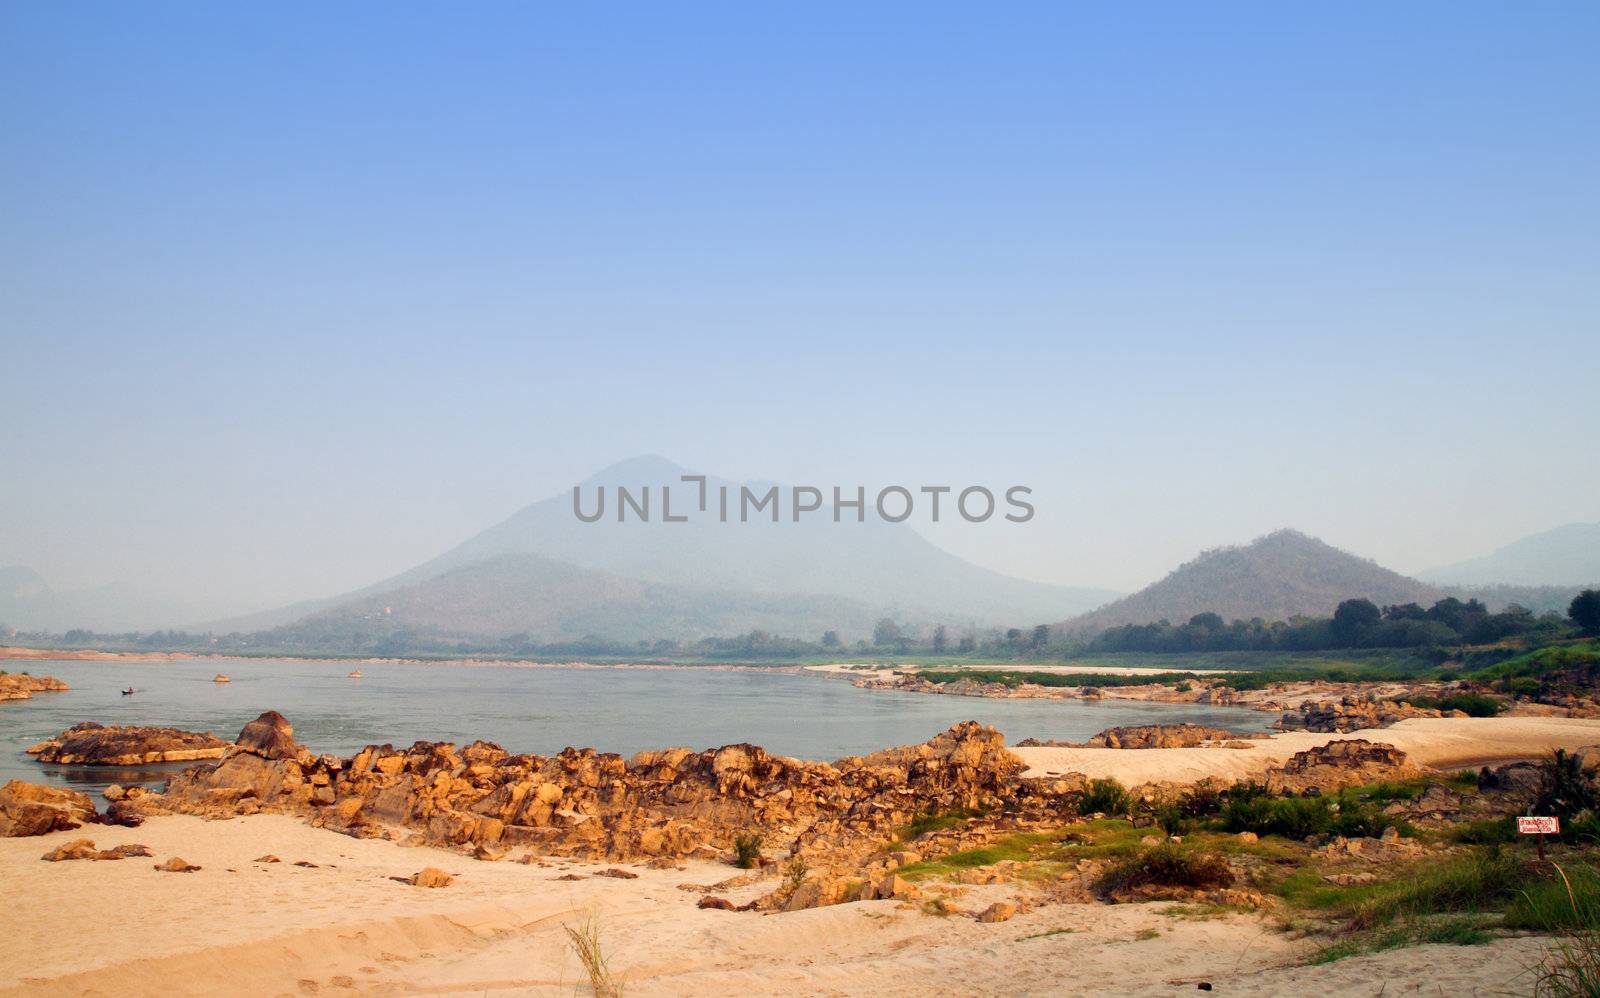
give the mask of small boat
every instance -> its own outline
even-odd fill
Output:
[[[217,674],[212,681],[215,683],[228,683],[232,681],[227,675],[221,674]]]
[[[360,679],[364,677],[360,669],[354,670],[347,674],[347,678],[354,679]]]
[[[121,695],[125,696],[134,694],[135,690],[131,687],[121,691]]]

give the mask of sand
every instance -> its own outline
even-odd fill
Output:
[[[1012,749],[1029,764],[1025,776],[1037,777],[1076,771],[1092,777],[1114,777],[1128,785],[1159,781],[1190,782],[1209,777],[1244,779],[1281,763],[1297,752],[1338,739],[1361,738],[1391,744],[1405,752],[1413,763],[1446,771],[1541,757],[1556,748],[1574,749],[1600,743],[1600,719],[1536,717],[1503,717],[1495,718],[1410,718],[1389,727],[1341,734],[1285,732],[1268,739],[1252,740],[1247,748],[1192,748],[1136,750],[1036,747]]]
[[[886,900],[774,915],[696,909],[697,894],[676,889],[678,883],[713,883],[737,872],[717,864],[687,863],[685,871],[633,868],[639,879],[554,880],[559,873],[599,869],[583,863],[548,867],[478,862],[453,853],[343,837],[279,815],[210,822],[190,817],[153,818],[139,829],[91,827],[39,838],[0,840],[6,899],[0,918],[8,959],[0,962],[0,995],[422,994],[569,995],[590,993],[561,928],[593,913],[627,995],[1193,994],[1202,979],[1231,995],[1346,995],[1526,992],[1517,980],[1545,943],[1521,938],[1470,949],[1422,947],[1304,968],[1309,943],[1292,940],[1254,914],[1197,920],[1162,914],[1172,905],[1043,905],[1000,925],[931,915]],[[134,841],[152,847],[154,859],[41,863],[45,850],[84,834],[103,847]],[[452,887],[428,891],[390,881],[431,864],[460,875]],[[969,911],[1017,894],[1015,886],[977,887],[956,902]],[[176,853],[204,869],[191,875],[156,872],[151,865]],[[770,882],[729,894],[737,899],[770,889]],[[250,862],[270,850],[285,862],[267,865]],[[320,864],[313,870],[291,865],[301,858]]]

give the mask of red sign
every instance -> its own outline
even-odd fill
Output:
[[[1517,818],[1518,830],[1520,834],[1559,834],[1559,819],[1553,816],[1547,817],[1531,817],[1521,816]]]

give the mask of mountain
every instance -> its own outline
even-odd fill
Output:
[[[25,631],[64,631],[77,628],[109,633],[168,628],[204,615],[219,612],[216,606],[204,606],[155,593],[120,582],[83,590],[56,591],[35,571],[24,566],[0,567],[0,625]]]
[[[450,570],[421,582],[339,604],[273,633],[299,644],[379,645],[387,638],[411,632],[475,639],[523,635],[537,643],[574,641],[593,635],[626,642],[658,639],[691,640],[710,635],[731,635],[757,629],[780,634],[814,636],[822,622],[845,633],[869,633],[875,619],[866,605],[840,597],[732,592],[630,579],[532,555],[505,555]]]
[[[259,630],[336,611],[335,619],[351,620],[350,607],[370,607],[376,598],[401,591],[443,601],[448,593],[470,588],[480,594],[437,611],[410,610],[460,633],[579,631],[611,639],[640,630],[634,623],[682,621],[685,627],[709,627],[696,637],[759,628],[810,638],[829,628],[864,637],[874,617],[889,615],[905,622],[1024,626],[1091,609],[1118,595],[1109,590],[1063,587],[1022,580],[973,565],[936,547],[907,525],[886,522],[869,513],[862,523],[849,511],[836,523],[829,504],[795,522],[789,515],[789,490],[780,489],[783,514],[776,524],[764,515],[740,523],[736,511],[741,484],[763,493],[773,483],[738,483],[708,475],[708,513],[698,513],[698,486],[680,481],[690,471],[662,458],[647,455],[613,465],[579,484],[585,511],[592,510],[599,488],[608,494],[607,516],[588,524],[575,515],[570,491],[536,502],[429,561],[357,592],[209,625],[213,631]],[[521,556],[519,580],[574,620],[587,619],[571,592],[604,593],[596,618],[612,622],[616,633],[555,619],[508,591],[497,605],[489,579],[507,571],[506,557]],[[652,491],[652,519],[616,521],[616,488]],[[688,522],[663,522],[661,486],[671,486],[674,515],[691,514]],[[735,512],[726,523],[716,515],[721,488],[729,488]],[[456,571],[448,587],[423,586]],[[662,617],[648,599],[676,609]],[[624,590],[624,582],[653,588]]]
[[[1441,591],[1340,550],[1295,530],[1280,530],[1242,546],[1209,550],[1145,589],[1060,625],[1068,632],[1086,634],[1125,624],[1140,624],[1166,619],[1179,624],[1206,610],[1219,614],[1224,620],[1261,618],[1280,621],[1297,615],[1328,616],[1344,598],[1365,597],[1380,605],[1417,602],[1425,606],[1445,596]]]
[[[1573,523],[1517,540],[1484,556],[1432,569],[1420,575],[1424,580],[1435,583],[1473,586],[1490,585],[1581,587],[1600,583],[1600,523]]]

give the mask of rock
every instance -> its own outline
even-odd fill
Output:
[[[1281,766],[1268,770],[1266,783],[1275,793],[1296,793],[1331,790],[1346,786],[1412,778],[1420,774],[1420,770],[1408,763],[1405,753],[1388,744],[1361,739],[1334,740],[1295,754]]]
[[[267,864],[280,863],[281,859],[277,856],[273,854],[267,854],[253,860],[253,862]]]
[[[738,909],[732,902],[724,898],[707,895],[701,898],[697,903],[697,908],[704,909],[713,909],[733,911]]]
[[[977,921],[985,923],[997,923],[1006,921],[1016,915],[1019,910],[1019,906],[1011,902],[1000,901],[992,904],[977,916]]]
[[[441,888],[450,886],[453,882],[453,877],[444,871],[434,867],[427,867],[412,875],[409,882],[412,886],[427,888]]]
[[[639,875],[629,871],[613,867],[596,872],[596,876],[620,879],[638,879]]]
[[[269,760],[298,760],[310,754],[293,740],[293,727],[285,717],[276,711],[268,710],[244,726],[235,742],[239,749]]]
[[[83,722],[66,730],[54,738],[31,746],[26,751],[45,763],[76,765],[134,766],[162,762],[187,761],[220,758],[228,747],[228,743],[209,734],[162,727],[118,726],[109,727],[93,722]]]
[[[138,827],[143,824],[145,819],[137,804],[127,799],[112,802],[104,814],[95,819],[97,823],[105,825],[113,825],[127,827]]]
[[[40,856],[43,861],[56,862],[71,860],[91,859],[95,856],[97,849],[95,841],[85,838],[81,838],[61,845]]]
[[[1400,841],[1400,832],[1398,828],[1394,826],[1387,826],[1380,835],[1380,841],[1387,843],[1393,843]]]
[[[22,837],[42,835],[59,830],[71,830],[95,819],[96,814],[92,799],[76,791],[13,780],[0,787],[0,837]]]
[[[1096,747],[1126,749],[1145,749],[1197,747],[1208,743],[1249,738],[1253,736],[1196,724],[1182,723],[1115,727],[1107,729],[1092,737],[1081,747]]]
[[[876,886],[876,897],[880,899],[891,899],[908,900],[915,899],[921,896],[921,891],[916,885],[895,873],[888,873],[883,876]]]
[[[201,867],[187,862],[181,858],[174,856],[154,867],[157,871],[168,872],[182,872],[187,873],[199,871]]]
[[[1236,834],[1236,839],[1242,843],[1255,843],[1259,841],[1258,834],[1248,831],[1243,831]]]
[[[27,699],[37,692],[61,692],[70,689],[67,684],[53,677],[44,676],[38,677],[22,674],[7,674],[0,674],[0,701]]]

